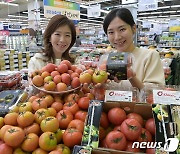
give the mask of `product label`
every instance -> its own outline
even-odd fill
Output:
[[[180,93],[179,91],[175,91],[159,90],[153,90],[153,95],[154,103],[165,104],[180,104]]]
[[[121,101],[126,102],[132,102],[132,91],[120,91],[106,90],[105,95],[105,102],[110,101],[120,101],[123,102]]]

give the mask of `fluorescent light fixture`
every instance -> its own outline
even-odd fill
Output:
[[[172,16],[179,17],[180,15],[170,15],[170,18]]]
[[[172,5],[171,8],[173,8],[180,7],[180,5]]]
[[[1,5],[8,5],[15,6],[19,6],[19,4],[12,3],[4,2],[3,2],[4,1],[0,2]]]
[[[21,18],[29,18],[26,16],[18,16],[12,15],[8,15],[8,17],[12,17]]]
[[[159,14],[164,12],[151,12],[151,14]]]
[[[158,9],[163,9],[170,8],[170,6],[166,6],[162,7],[158,7]]]

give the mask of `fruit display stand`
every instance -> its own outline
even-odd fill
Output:
[[[139,128],[138,135],[130,135],[138,137],[132,141],[139,139],[142,130],[142,126],[148,130],[152,124],[146,128],[146,122],[154,116],[151,104],[140,102],[138,98],[139,93],[133,88],[128,91],[118,89],[115,89],[113,95],[115,96],[119,96],[121,99],[111,101],[112,97],[104,96],[109,94],[112,95],[113,88],[110,86],[106,89],[110,91],[105,92],[105,87],[99,87],[95,85],[99,83],[103,84],[107,81],[108,75],[106,71],[89,69],[84,71],[65,60],[58,65],[48,64],[40,70],[37,70],[32,73],[30,77],[32,82],[35,86],[35,88],[26,88],[21,96],[23,96],[12,104],[15,104],[5,116],[1,116],[0,121],[2,122],[0,126],[0,138],[2,143],[0,147],[5,147],[12,153],[24,152],[35,153],[51,153],[55,152],[71,154],[76,148],[80,148],[84,152],[89,150],[89,153],[129,153],[126,151],[126,145],[130,145],[129,152],[133,143],[126,140],[132,140],[123,129],[126,123],[130,125],[129,121],[134,121],[138,127],[132,126],[132,128]],[[121,149],[116,149],[107,143],[102,142],[116,126],[121,124],[116,122],[124,123],[122,129],[120,125],[120,128],[123,133],[116,131],[122,140],[117,139],[117,141],[121,143]],[[138,122],[132,118],[132,113],[140,116],[141,121]],[[149,142],[154,141],[155,137],[150,135],[152,139]],[[113,114],[111,112],[118,109],[118,112]],[[0,153],[7,153],[7,151],[0,150]],[[133,150],[139,150],[139,148],[134,148]],[[11,136],[10,131],[15,136]],[[145,152],[145,148],[143,150],[139,152]],[[118,126],[115,130],[119,130]],[[124,145],[121,141],[125,141]],[[16,141],[18,137],[18,143]],[[152,133],[151,130],[148,131]]]

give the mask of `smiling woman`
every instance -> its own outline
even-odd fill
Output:
[[[66,16],[60,15],[56,15],[52,17],[48,24],[46,29],[44,33],[44,51],[43,49],[41,53],[36,53],[30,60],[28,65],[28,69],[29,73],[30,73],[36,70],[40,70],[42,68],[48,63],[50,63],[59,64],[61,60],[68,60],[73,63],[75,61],[69,55],[69,51],[72,46],[74,45],[76,38],[76,32],[75,27],[72,21],[67,18]]]
[[[108,13],[104,20],[103,27],[106,34],[110,43],[117,51],[118,52],[127,52],[133,55],[134,62],[133,63],[133,70],[129,68],[129,73],[134,75],[126,80],[124,80],[120,81],[119,86],[126,87],[132,87],[130,86],[136,87],[141,90],[145,85],[154,84],[164,84],[165,82],[162,64],[161,64],[160,60],[159,53],[155,51],[146,49],[144,48],[137,48],[134,43],[133,41],[134,35],[136,32],[136,26],[133,17],[131,13],[128,9],[124,8],[117,8],[119,9],[115,9]],[[105,59],[101,60],[99,61],[103,61]]]

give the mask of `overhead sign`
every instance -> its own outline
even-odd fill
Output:
[[[44,5],[44,16],[48,18],[50,18],[57,14],[59,14],[66,15],[69,19],[74,20],[80,20],[80,5],[76,3],[68,2],[67,2],[63,0],[45,0],[43,1]]]
[[[16,23],[9,23],[8,26],[8,30],[20,30],[22,27],[20,24]]]
[[[158,0],[139,0],[138,5],[138,11],[144,11],[157,10],[158,6]]]
[[[99,4],[95,5],[92,5],[87,8],[87,13],[88,17],[99,17],[101,14],[101,7],[100,9],[101,5]]]

